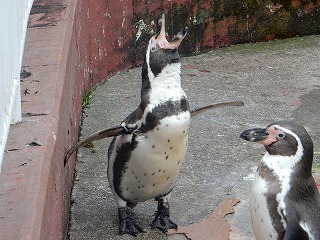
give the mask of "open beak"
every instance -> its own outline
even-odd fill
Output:
[[[160,14],[157,20],[157,33],[154,37],[160,47],[164,49],[177,49],[180,45],[182,41],[186,35],[188,30],[187,26],[169,42],[168,42],[166,38],[165,25],[165,14],[164,12]]]

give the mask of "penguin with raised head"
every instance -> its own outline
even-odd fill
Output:
[[[149,41],[142,70],[141,102],[136,110],[129,115],[121,124],[124,129],[128,129],[127,133],[115,137],[110,145],[108,152],[108,167],[107,172],[108,180],[118,207],[119,217],[119,230],[121,234],[127,233],[135,236],[144,230],[134,223],[127,209],[147,200],[154,199],[159,203],[155,217],[151,224],[151,228],[157,228],[164,232],[171,228],[177,228],[176,224],[170,219],[169,208],[169,202],[170,194],[175,185],[181,166],[187,150],[189,125],[191,116],[188,101],[185,93],[181,86],[180,77],[180,66],[178,48],[187,32],[187,27],[169,42],[165,35],[165,14],[161,13],[157,21],[157,33]]]
[[[120,125],[98,131],[84,138],[71,147],[65,154],[64,165],[66,166],[71,155],[80,147],[88,143],[110,137],[114,137],[108,151],[108,167],[107,172],[108,180],[118,206],[120,223],[119,230],[121,234],[126,233],[136,236],[142,229],[132,221],[128,213],[128,207],[132,207],[141,202],[154,198],[158,203],[158,208],[155,218],[151,224],[151,228],[157,228],[165,232],[171,228],[177,228],[176,224],[170,219],[169,210],[169,197],[174,186],[187,149],[188,131],[191,117],[208,110],[229,106],[244,106],[243,102],[239,101],[218,103],[196,108],[190,111],[186,95],[181,87],[180,78],[180,68],[178,48],[187,32],[186,27],[175,37],[169,43],[165,36],[165,17],[162,13],[157,20],[157,34],[150,39],[147,50],[142,72],[141,102],[136,110],[129,115]]]
[[[254,234],[257,240],[320,240],[320,196],[314,180],[312,176],[313,146],[312,140],[304,127],[293,121],[278,121],[270,124],[265,128],[260,128],[250,129],[243,132],[240,137],[248,141],[262,143],[267,151],[261,160],[253,183],[250,210],[252,223]]]

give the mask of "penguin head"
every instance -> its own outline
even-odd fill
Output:
[[[278,121],[270,124],[265,128],[256,128],[247,130],[242,133],[240,137],[248,141],[253,142],[257,142],[263,144],[270,155],[287,156],[294,156],[298,154],[298,151],[303,151],[303,155],[307,156],[311,156],[311,162],[313,157],[313,143],[311,138],[303,126],[293,121]]]
[[[186,27],[170,41],[166,40],[165,25],[165,14],[161,13],[157,21],[157,32],[149,41],[144,64],[143,66],[142,73],[143,77],[148,76],[149,81],[157,77],[162,71],[165,67],[171,64],[175,64],[179,62],[180,57],[178,53],[178,48],[183,40],[187,33],[188,28]]]

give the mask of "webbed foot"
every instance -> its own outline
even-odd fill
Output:
[[[154,219],[151,223],[150,225],[152,229],[157,228],[161,230],[162,232],[166,233],[169,229],[173,228],[176,229],[178,228],[177,224],[173,222],[170,218],[169,209],[169,203],[166,203],[161,200],[158,200],[158,209],[156,213],[156,215]]]
[[[118,209],[119,215],[119,232],[121,235],[124,234],[129,234],[133,236],[137,237],[139,233],[146,232],[140,226],[133,222],[128,212],[128,207],[123,207],[125,208],[120,208]]]

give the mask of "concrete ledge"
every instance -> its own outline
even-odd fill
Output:
[[[57,1],[51,1],[57,7],[50,15],[51,19],[43,14],[31,12],[29,28],[28,27],[23,64],[23,68],[30,76],[21,80],[23,122],[11,127],[1,175],[0,199],[2,203],[0,209],[3,239],[62,239],[66,232],[69,196],[72,185],[73,167],[64,169],[62,160],[65,150],[69,145],[69,141],[75,141],[79,124],[79,119],[81,108],[79,87],[76,86],[74,77],[75,68],[70,68],[73,56],[70,47],[73,25],[69,17],[74,15],[75,6],[70,3],[68,8]],[[45,27],[34,26],[32,22],[41,19]]]
[[[25,78],[21,81],[23,121],[11,127],[0,177],[0,223],[2,227],[2,239],[64,239],[67,235],[70,191],[72,187],[74,166],[74,156],[64,169],[63,160],[65,152],[77,140],[81,111],[81,97],[84,89],[88,89],[104,81],[116,72],[139,64],[142,60],[145,45],[153,29],[152,21],[161,9],[165,9],[171,19],[179,24],[170,27],[170,32],[175,33],[187,23],[190,27],[189,39],[181,54],[194,54],[210,48],[251,41],[258,41],[280,36],[282,31],[284,36],[300,34],[288,24],[280,25],[282,15],[287,16],[292,11],[294,15],[299,9],[303,21],[313,23],[304,32],[299,28],[301,34],[319,33],[319,8],[317,4],[294,1],[288,6],[271,5],[270,9],[265,10],[267,1],[255,1],[262,4],[253,6],[259,10],[261,15],[253,14],[251,7],[240,13],[234,9],[240,9],[238,5],[230,6],[223,2],[218,6],[211,6],[211,0],[201,1],[201,5],[186,0],[172,1],[159,1],[153,4],[138,4],[142,1],[111,1],[99,0],[95,1],[77,0],[36,0],[31,13],[26,42],[24,61]],[[254,29],[257,25],[248,23],[266,22],[266,18],[259,21],[258,16],[269,16],[273,19],[273,25],[277,26],[275,33],[262,27],[258,31]],[[248,17],[253,21],[245,22]]]

